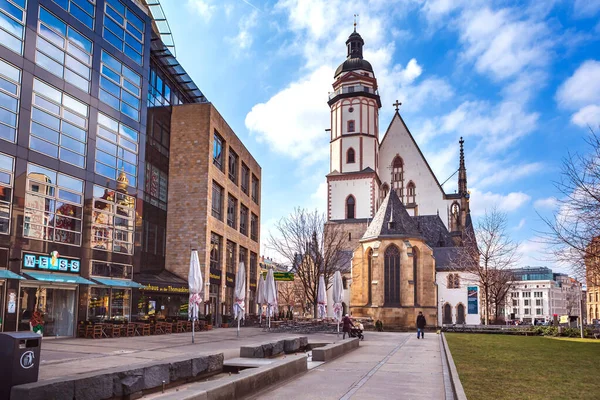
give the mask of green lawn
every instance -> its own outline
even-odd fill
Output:
[[[596,343],[556,340],[540,337],[527,337],[489,334],[467,334],[447,333],[446,338],[466,394],[469,400],[488,399],[498,400],[505,399],[600,399],[600,346]]]

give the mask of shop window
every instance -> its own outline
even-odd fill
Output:
[[[119,111],[136,121],[140,121],[141,97],[141,77],[135,72],[105,51],[103,49],[101,59],[101,69],[99,99],[104,103],[118,111]]]
[[[30,143],[30,149],[79,167],[85,169],[86,161],[87,138],[89,106],[85,104],[36,78],[33,84],[33,102],[31,114]]]
[[[92,30],[94,29],[95,15],[95,0],[52,0],[57,4],[67,11],[73,16],[85,25]]]
[[[10,234],[10,228],[12,205],[12,199],[14,180],[14,158],[10,156],[0,153],[0,234]]]
[[[90,88],[92,61],[92,41],[74,29],[42,7],[39,8],[38,31],[35,60],[37,65],[86,92],[90,93]]]
[[[21,286],[20,291],[19,303],[18,326],[18,331],[30,331],[33,329],[41,329],[40,333],[45,337],[54,337],[59,336],[68,337],[74,335],[75,319],[75,288],[59,288],[40,285],[34,285]]]
[[[236,267],[236,245],[235,243],[228,240],[227,239],[226,250],[226,272],[232,273],[236,273],[237,268]]]
[[[128,254],[133,254],[135,219],[135,198],[126,194],[95,185],[93,194],[92,231],[91,245],[93,249],[103,250]]]
[[[67,244],[81,246],[81,241],[83,206],[83,191],[84,185],[83,181],[55,171],[29,163],[27,170],[27,177],[23,231],[25,237],[34,239],[59,242]]]
[[[119,321],[130,320],[131,314],[131,289],[117,289],[105,287],[91,287],[88,307],[88,320],[93,321],[104,321],[108,320]]]
[[[132,11],[117,0],[105,0],[105,7],[103,37],[108,42],[126,55],[139,65],[143,64],[143,54],[145,23]]]
[[[16,142],[16,130],[18,125],[21,81],[21,70],[7,63],[0,59],[0,113],[2,116],[0,119],[0,138],[12,142]],[[3,14],[1,13],[2,3],[0,3],[0,43],[2,43],[2,22]]]
[[[136,130],[101,113],[98,113],[98,126],[96,142],[96,149],[95,172],[110,179],[115,180],[124,172],[126,179],[126,184],[132,187],[137,187],[137,169],[139,138],[139,134]]]
[[[233,227],[231,228],[237,229],[237,199],[229,194],[228,197],[227,219],[227,222],[228,226]]]
[[[0,2],[0,44],[13,51],[23,56],[23,42],[25,34],[26,0],[4,0]]]

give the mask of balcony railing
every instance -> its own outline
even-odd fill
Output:
[[[378,95],[378,91],[366,86],[358,85],[354,85],[356,86],[351,86],[343,87],[334,92],[329,93],[329,98],[330,100],[336,96],[340,94],[353,93],[369,93],[373,94]]]

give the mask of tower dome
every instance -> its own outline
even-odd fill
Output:
[[[336,69],[335,76],[338,76],[340,73],[355,70],[364,70],[369,72],[373,72],[372,66],[368,61],[363,59],[363,51],[364,41],[359,33],[355,30],[349,37],[346,42],[347,48],[347,59]]]

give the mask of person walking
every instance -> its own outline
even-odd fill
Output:
[[[354,326],[348,314],[347,314],[343,317],[342,321],[343,325],[343,338],[344,340],[347,333],[350,338],[350,333],[351,327],[353,327]]]
[[[422,338],[424,339],[424,329],[426,325],[426,320],[424,316],[421,311],[420,311],[416,320],[417,332],[417,339]]]

